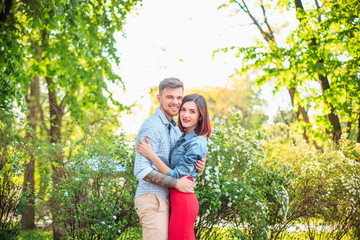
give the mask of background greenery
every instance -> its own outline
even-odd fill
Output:
[[[195,226],[197,239],[360,239],[360,179],[359,175],[360,147],[359,61],[360,53],[360,2],[353,0],[303,2],[299,1],[245,1],[225,1],[221,8],[233,8],[237,14],[246,14],[262,36],[250,47],[232,46],[214,51],[214,58],[219,50],[243,59],[243,65],[234,71],[226,87],[191,89],[186,91],[200,93],[207,97],[214,131],[209,141],[210,153],[206,169],[197,179],[196,191],[201,206]],[[121,125],[117,118],[131,109],[116,101],[109,90],[109,83],[123,85],[121,78],[112,72],[112,66],[119,63],[119,54],[114,47],[114,33],[121,32],[127,13],[134,10],[139,1],[87,1],[1,0],[0,5],[0,146],[0,239],[63,239],[137,239],[141,237],[138,220],[133,207],[133,199],[137,182],[132,173],[134,154],[133,138],[121,133],[115,135]],[[285,90],[289,93],[293,109],[289,111],[279,111],[272,126],[267,124],[268,117],[262,109],[260,86],[269,82],[274,83],[274,92]],[[272,15],[290,13],[299,24],[291,30],[273,21]]]

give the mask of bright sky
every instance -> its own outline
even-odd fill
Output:
[[[186,88],[209,86],[224,86],[228,78],[240,64],[240,59],[236,58],[231,54],[218,53],[212,58],[213,51],[223,47],[234,46],[249,46],[254,42],[253,38],[259,34],[256,29],[243,27],[249,24],[249,18],[244,14],[234,14],[230,8],[217,9],[225,1],[221,0],[142,0],[143,5],[138,7],[137,14],[129,14],[124,27],[125,37],[119,35],[117,47],[121,55],[121,61],[118,71],[125,84],[126,92],[114,89],[120,102],[130,105],[147,93],[152,86],[157,86],[160,81],[167,77],[176,77],[183,81]],[[135,109],[134,113],[121,119],[124,130],[128,133],[136,133],[148,114],[149,95],[147,95],[139,102],[145,107],[141,109]],[[269,90],[266,98],[271,99],[271,94]]]

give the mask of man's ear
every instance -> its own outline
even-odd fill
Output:
[[[160,104],[160,98],[161,98],[159,93],[157,96],[158,103],[159,102]]]

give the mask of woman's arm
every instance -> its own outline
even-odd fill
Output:
[[[149,158],[154,164],[160,173],[167,174],[169,171],[169,167],[164,164],[161,160],[155,153],[152,149],[151,143],[147,137],[145,137],[146,143],[140,140],[139,141],[136,147],[136,149],[139,153],[145,157]]]
[[[172,155],[171,156],[172,161],[176,161],[178,163],[174,166],[168,171],[167,175],[168,175],[175,178],[179,178],[183,176],[190,175],[193,171],[195,169],[196,163],[199,159],[204,158],[206,154],[206,142],[201,142],[195,141],[186,146],[185,152],[183,152],[183,150],[179,152],[174,151]]]

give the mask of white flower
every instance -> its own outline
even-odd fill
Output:
[[[120,177],[119,180],[119,185],[122,186],[124,185],[125,181],[126,180],[122,177]]]
[[[118,218],[114,215],[113,217],[115,221],[117,219]]]
[[[102,220],[101,224],[105,224],[104,220],[103,222]]]
[[[66,191],[64,194],[64,196],[68,197],[66,196],[68,196],[68,192]]]
[[[232,203],[230,201],[228,204],[228,207],[231,207],[232,205]]]

